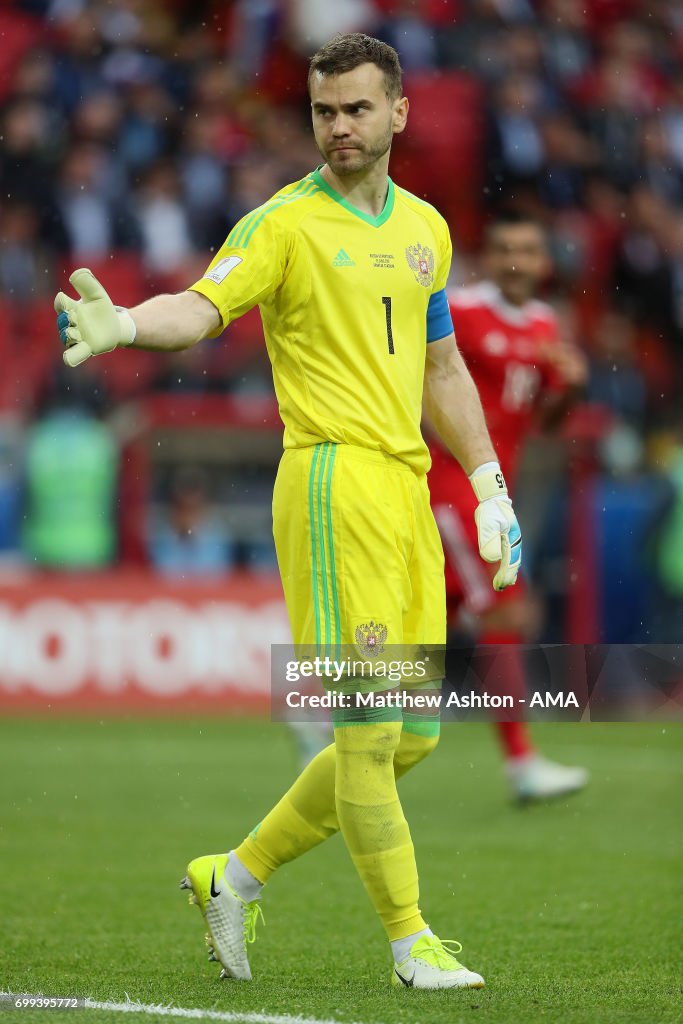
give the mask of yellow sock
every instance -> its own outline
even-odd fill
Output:
[[[239,859],[260,882],[265,883],[279,866],[297,858],[339,830],[334,800],[335,756],[335,744],[332,743],[318,754],[306,767],[287,792],[256,828],[252,831],[235,851]]]
[[[418,879],[413,846],[408,826],[397,794],[394,772],[394,756],[400,742],[402,722],[376,721],[335,727],[336,757],[335,791],[337,814],[344,839],[357,871],[384,926],[390,940],[402,938],[426,927],[418,909]]]
[[[302,772],[290,789],[236,850],[238,858],[260,882],[265,883],[279,866],[297,858],[316,846],[339,830],[335,799],[336,752],[334,742],[317,755]],[[425,728],[423,719],[416,715],[417,725],[413,725],[411,717],[404,713],[404,722],[399,744],[394,756],[394,772],[397,779],[423,760],[435,747],[438,741],[438,719]]]

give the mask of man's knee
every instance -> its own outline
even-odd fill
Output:
[[[352,721],[345,720],[335,716],[334,723],[335,740],[337,759],[350,756],[354,758],[362,757],[378,768],[392,763],[400,743],[402,731],[401,721],[394,715],[392,720],[388,720],[388,716],[369,715]]]

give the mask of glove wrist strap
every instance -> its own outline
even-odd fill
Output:
[[[470,482],[478,501],[481,502],[494,497],[508,498],[507,487],[499,464],[495,462],[488,462],[478,467],[469,477]]]
[[[136,325],[127,308],[119,306],[114,306],[118,315],[120,331],[120,340],[117,342],[119,346],[127,347],[135,342],[136,334]]]

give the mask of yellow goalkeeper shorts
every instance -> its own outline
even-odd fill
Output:
[[[274,489],[273,514],[275,543],[294,643],[322,648],[339,645],[352,645],[362,653],[372,653],[372,645],[444,645],[446,640],[446,616],[443,549],[431,509],[426,475],[418,475],[400,460],[384,453],[342,444],[321,443],[314,446],[286,450],[280,464]]]

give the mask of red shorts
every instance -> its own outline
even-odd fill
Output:
[[[433,512],[441,535],[445,558],[445,574],[448,608],[451,613],[462,607],[474,615],[479,616],[489,611],[497,604],[511,600],[518,600],[522,595],[523,587],[519,579],[515,586],[499,592],[493,591],[492,582],[497,566],[484,562],[479,555],[477,533],[474,515],[477,501],[468,478],[452,456],[436,445],[430,446],[433,463],[428,479]]]

